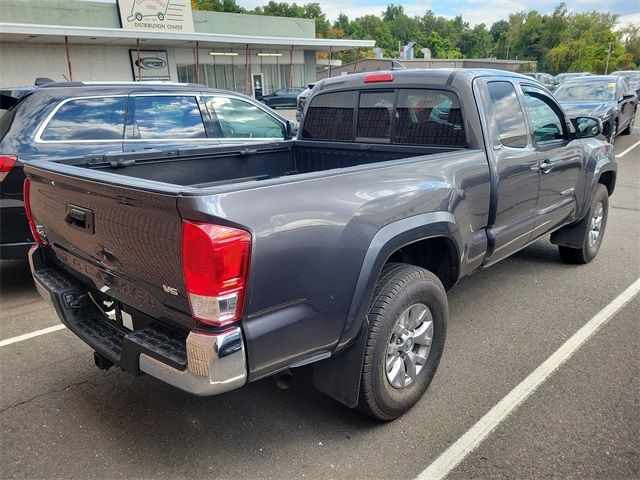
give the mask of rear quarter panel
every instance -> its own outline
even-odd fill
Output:
[[[489,200],[489,170],[484,152],[479,150],[463,150],[459,152],[389,162],[357,171],[330,172],[327,176],[203,197],[181,196],[178,201],[178,208],[183,218],[229,224],[250,230],[253,236],[252,259],[243,326],[247,340],[250,378],[255,379],[296,363],[331,351],[341,337],[350,309],[362,265],[373,238],[380,229],[397,221],[431,212],[449,212],[460,227],[460,263],[466,266],[473,234],[486,226]]]

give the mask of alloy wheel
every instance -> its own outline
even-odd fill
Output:
[[[592,218],[591,221],[588,240],[590,247],[594,247],[597,243],[601,232],[603,219],[604,207],[602,202],[598,202],[597,207],[596,205],[595,213]]]
[[[430,351],[433,337],[433,317],[427,306],[421,303],[416,303],[404,310],[395,323],[387,349],[386,370],[387,379],[394,388],[401,389],[406,387],[417,381],[418,376],[425,365]]]

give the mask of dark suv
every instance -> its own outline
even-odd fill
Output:
[[[0,90],[0,259],[24,258],[32,241],[24,211],[22,187],[24,179],[22,164],[31,160],[42,159],[95,156],[103,159],[126,152],[150,150],[155,151],[179,150],[187,147],[275,141],[290,137],[294,127],[285,119],[252,98],[234,92],[211,89],[198,84],[148,83],[110,83],[52,82],[35,86]]]

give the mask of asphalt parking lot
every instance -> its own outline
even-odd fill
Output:
[[[449,294],[451,314],[444,357],[430,389],[416,407],[397,421],[380,424],[344,407],[312,388],[309,369],[298,370],[294,387],[281,392],[269,378],[221,396],[206,398],[193,397],[149,377],[136,378],[115,369],[105,372],[95,369],[91,349],[64,328],[21,341],[1,342],[59,324],[53,309],[40,300],[32,283],[26,262],[2,262],[0,269],[0,478],[160,478],[207,477],[224,478],[378,478],[411,479],[425,470],[542,363],[640,277],[640,128],[629,136],[619,136],[616,146],[619,165],[617,188],[611,202],[606,235],[597,259],[585,266],[570,266],[560,262],[556,248],[545,239],[495,266],[462,281]],[[640,295],[636,295],[615,313],[451,471],[447,478],[578,478],[623,479],[640,478]]]

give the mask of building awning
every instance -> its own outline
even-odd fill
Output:
[[[0,42],[7,43],[36,44],[63,44],[66,36],[71,44],[106,46],[133,46],[139,38],[141,44],[157,47],[186,47],[193,48],[198,41],[201,48],[213,47],[224,48],[246,48],[246,46],[258,48],[297,48],[316,51],[337,51],[361,48],[374,48],[375,40],[320,39],[260,36],[199,33],[167,32],[140,30],[128,30],[117,28],[77,27],[9,23],[0,23]]]

